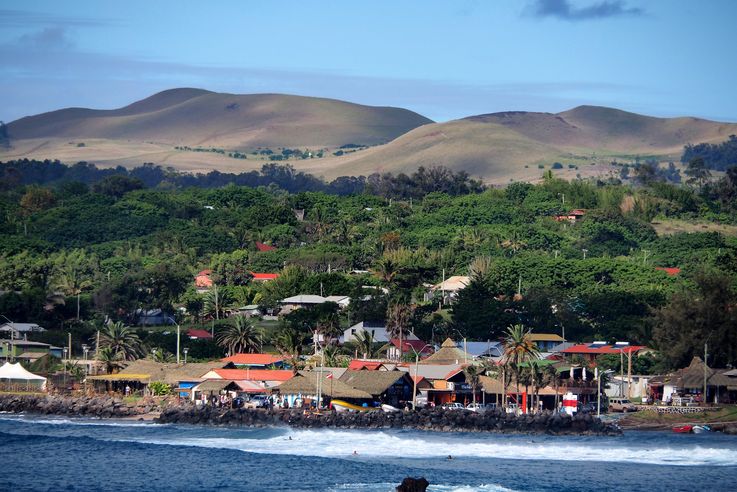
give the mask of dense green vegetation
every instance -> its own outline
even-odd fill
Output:
[[[42,336],[52,341],[73,330],[80,342],[106,319],[136,324],[136,310],[162,308],[170,314],[183,307],[187,314],[176,315],[186,325],[214,322],[218,332],[227,309],[254,303],[273,308],[284,297],[299,294],[350,295],[354,301],[345,314],[331,304],[287,316],[273,342],[313,331],[334,333],[352,321],[385,319],[396,334],[412,328],[422,339],[440,341],[446,336],[483,340],[501,338],[509,325],[522,324],[539,332],[564,332],[569,340],[627,340],[661,348],[666,365],[682,365],[709,339],[716,347],[711,364],[737,363],[737,325],[734,312],[737,271],[737,239],[710,232],[658,237],[649,222],[654,218],[737,223],[737,172],[697,186],[678,186],[657,181],[636,188],[613,183],[557,180],[549,170],[539,186],[516,182],[505,189],[486,189],[466,176],[439,169],[421,170],[412,175],[368,177],[360,193],[344,195],[311,190],[309,183],[324,183],[305,174],[305,191],[289,193],[270,180],[266,186],[185,187],[175,179],[151,185],[142,175],[95,170],[84,164],[60,170],[59,163],[28,163],[34,178],[19,174],[18,165],[3,165],[0,205],[0,313],[16,321],[35,321],[52,330]],[[425,302],[426,286],[449,276],[470,274],[473,280],[450,305],[436,297]],[[199,295],[192,284],[195,272],[211,267],[216,290]],[[172,350],[172,340],[160,334],[139,333],[146,345]],[[584,218],[576,223],[553,219],[573,208],[587,209]],[[299,184],[291,168],[266,167],[260,174],[293,173],[288,182],[293,192]],[[280,272],[278,280],[261,284],[252,281],[252,272]],[[191,358],[218,352],[214,345],[191,351]],[[655,267],[680,267],[681,273],[672,277]],[[71,177],[104,173],[102,179],[76,181]],[[256,242],[273,245],[276,250],[258,251]],[[45,186],[30,184],[46,173]],[[142,171],[159,173],[163,170],[147,165]]]

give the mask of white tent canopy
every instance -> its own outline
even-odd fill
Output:
[[[44,387],[46,382],[46,378],[34,374],[28,371],[18,363],[13,364],[6,362],[0,369],[0,382],[33,384],[36,386]]]

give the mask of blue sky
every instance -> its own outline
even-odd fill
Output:
[[[407,107],[439,121],[471,115],[507,110],[560,111],[582,104],[604,105],[657,116],[690,115],[737,122],[736,73],[734,23],[737,18],[737,0],[612,0],[304,1],[128,1],[123,2],[3,0],[0,4],[0,119],[8,121],[27,115],[70,106],[116,108],[165,89],[186,86],[235,93],[286,93],[336,98],[365,104]]]

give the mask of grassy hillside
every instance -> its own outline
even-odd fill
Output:
[[[420,125],[431,123],[428,119],[410,111],[398,108],[366,106],[328,99],[272,94],[244,95],[214,93],[197,89],[173,89],[116,110],[97,110],[70,108],[20,119],[8,125],[11,138],[19,140],[38,139],[101,139],[119,141],[153,142],[177,145],[220,147],[231,149],[246,149],[258,147],[333,147],[353,143],[373,145],[386,142]]]
[[[445,166],[455,171],[465,171],[494,185],[523,180],[536,181],[555,161],[564,164],[555,174],[566,179],[606,175],[614,170],[610,161],[654,158],[663,161],[678,160],[685,144],[723,141],[737,132],[737,124],[716,122],[694,118],[656,118],[604,107],[582,106],[557,114],[516,111],[480,115],[437,124],[417,114],[400,108],[371,107],[327,99],[280,95],[239,95],[215,93],[197,89],[172,89],[116,110],[96,110],[72,108],[20,119],[9,125],[13,148],[0,151],[0,160],[27,158],[93,162],[103,166],[137,166],[146,161],[190,172],[220,171],[237,173],[260,168],[269,157],[248,155],[248,159],[233,159],[222,153],[182,151],[174,146],[206,147],[246,152],[261,147],[272,148],[328,149],[323,158],[289,161],[295,168],[331,179],[342,175],[368,175],[375,172],[412,172],[420,166]],[[333,151],[344,144],[366,144],[372,147],[334,156]]]

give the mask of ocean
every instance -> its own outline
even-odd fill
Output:
[[[301,430],[286,428],[250,429],[165,425],[128,421],[74,419],[0,414],[0,491],[255,491],[393,491],[405,476],[424,476],[431,484],[428,490],[437,492],[497,491],[575,491],[646,490],[650,492],[705,490],[711,492],[737,490],[737,438],[718,434],[687,435],[664,432],[628,432],[622,437],[570,437],[393,431]]]

